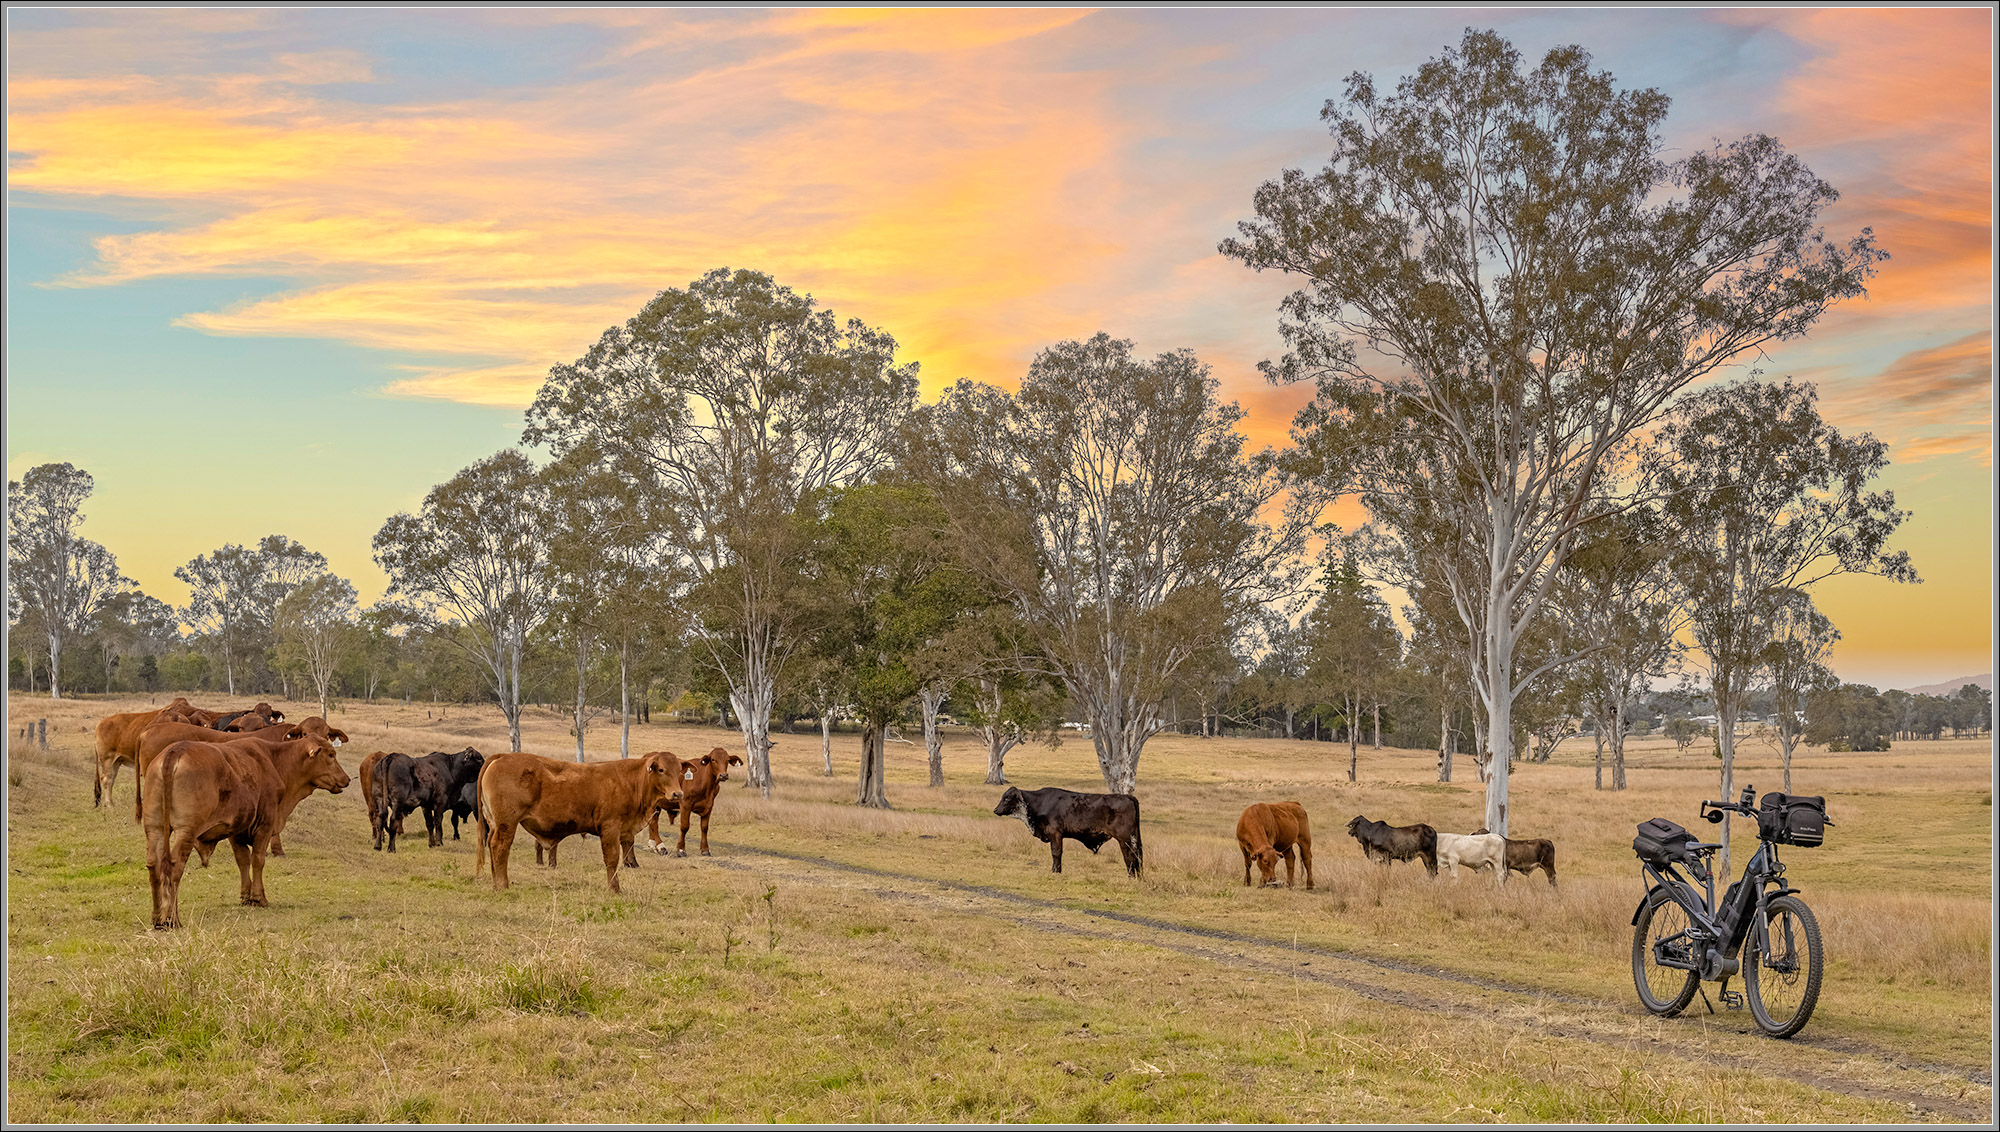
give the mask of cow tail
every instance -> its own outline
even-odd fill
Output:
[[[162,782],[158,801],[168,837],[171,836],[173,789],[176,765],[180,756],[178,749],[179,744],[175,744],[162,753],[160,760]]]
[[[490,763],[482,766],[475,781],[474,804],[474,819],[476,831],[474,879],[478,878],[488,865],[487,856],[490,846],[490,833],[487,798],[484,787]]]

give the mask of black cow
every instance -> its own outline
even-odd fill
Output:
[[[1420,859],[1434,879],[1437,874],[1437,836],[1433,827],[1422,823],[1401,827],[1393,826],[1358,815],[1348,823],[1347,830],[1361,846],[1368,858],[1386,866],[1394,860]]]
[[[435,752],[418,758],[391,752],[374,769],[372,785],[382,825],[386,828],[388,852],[394,852],[402,829],[402,819],[413,810],[422,809],[430,847],[443,845],[443,822],[447,813],[453,817],[453,839],[458,839],[462,788],[469,782],[475,782],[485,757],[470,746],[459,753]]]
[[[1038,838],[1051,846],[1052,872],[1062,873],[1063,839],[1077,840],[1095,854],[1106,841],[1117,840],[1129,876],[1140,877],[1143,863],[1138,804],[1132,795],[1083,793],[1053,787],[1029,791],[1010,786],[992,812],[997,816],[1018,816]]]

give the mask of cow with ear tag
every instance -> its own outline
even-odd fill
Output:
[[[729,767],[743,765],[740,757],[718,747],[696,759],[684,760],[680,783],[681,797],[662,806],[670,822],[678,818],[680,833],[674,856],[687,857],[685,844],[693,816],[700,819],[699,854],[710,857],[708,834],[710,821],[721,783],[729,780]],[[656,811],[648,822],[649,848],[663,856],[667,851],[659,832],[660,811]]]
[[[520,752],[508,752],[484,761],[477,780],[475,878],[490,864],[495,889],[508,888],[508,859],[516,832],[526,832],[540,845],[552,845],[569,836],[588,833],[600,839],[609,890],[619,892],[619,866],[637,867],[632,843],[650,815],[669,801],[679,800],[683,763],[669,752],[655,752],[638,758],[595,763],[577,763]]]

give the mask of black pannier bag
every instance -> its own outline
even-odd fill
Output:
[[[1662,818],[1654,818],[1638,825],[1638,833],[1633,842],[1633,849],[1640,859],[1657,867],[1679,863],[1688,863],[1693,860],[1688,846],[1697,840],[1694,836],[1677,824]]]
[[[1823,796],[1797,796],[1774,792],[1763,796],[1757,816],[1760,837],[1776,843],[1804,847],[1816,847],[1824,844],[1824,826],[1829,824],[1826,816]]]

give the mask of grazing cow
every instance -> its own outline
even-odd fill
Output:
[[[475,878],[490,862],[495,890],[508,888],[507,862],[516,830],[524,830],[543,844],[574,834],[590,833],[600,837],[609,890],[619,893],[618,868],[638,866],[632,843],[652,813],[679,795],[683,762],[667,752],[655,752],[639,758],[596,763],[572,763],[521,752],[509,752],[487,760],[479,775],[475,817],[477,832]]]
[[[223,730],[225,725],[247,715],[261,717],[262,722],[251,721],[249,729],[257,729],[270,724],[284,721],[284,714],[264,701],[250,708],[233,711],[216,711],[186,707],[175,713],[181,718],[177,721],[190,723],[214,730]]]
[[[684,760],[680,786],[682,797],[678,802],[669,802],[663,809],[670,822],[678,815],[680,834],[674,856],[686,857],[685,843],[693,816],[700,818],[699,855],[711,856],[707,836],[712,812],[721,783],[728,780],[730,765],[742,765],[742,758],[718,747],[698,759]],[[649,848],[663,856],[668,851],[660,838],[659,825],[660,811],[656,811],[649,820]]]
[[[1027,792],[1010,786],[992,812],[997,816],[1018,816],[1037,838],[1051,846],[1052,872],[1062,873],[1063,839],[1077,840],[1095,854],[1106,841],[1117,840],[1129,876],[1140,877],[1143,865],[1138,803],[1132,795],[1084,793],[1051,787]]]
[[[1261,886],[1276,887],[1275,871],[1281,857],[1286,867],[1286,888],[1294,884],[1294,851],[1303,863],[1307,890],[1313,890],[1311,839],[1307,814],[1299,803],[1288,801],[1274,804],[1258,803],[1245,808],[1237,823],[1236,835],[1244,860],[1244,884],[1249,887],[1251,865],[1254,860],[1259,869]]]
[[[1509,871],[1529,875],[1538,867],[1544,871],[1550,886],[1555,887],[1557,883],[1555,870],[1553,842],[1547,839],[1506,839],[1506,866]],[[1488,834],[1488,830],[1482,826],[1475,834]]]
[[[102,719],[96,726],[96,759],[97,767],[93,804],[100,807],[114,784],[120,766],[127,763],[136,765],[139,740],[144,729],[168,715],[178,716],[182,710],[193,710],[186,699],[178,697],[165,707],[144,712],[113,714]]]
[[[1409,826],[1393,826],[1358,815],[1348,823],[1347,830],[1363,849],[1366,856],[1385,865],[1397,860],[1419,859],[1434,879],[1438,869],[1437,833],[1430,825],[1420,823]]]
[[[251,906],[267,906],[261,873],[270,843],[294,807],[316,788],[339,794],[349,783],[330,740],[309,736],[283,743],[244,739],[221,743],[181,741],[166,748],[148,770],[144,817],[149,875],[153,894],[153,926],[158,929],[179,927],[178,892],[190,853],[201,847],[204,857],[224,839],[232,843],[241,875],[241,903]]]
[[[422,809],[430,847],[442,847],[444,817],[451,812],[458,793],[463,784],[475,780],[485,757],[470,746],[459,753],[435,752],[418,758],[392,752],[374,766],[370,780],[370,814],[378,813],[387,834],[387,851],[395,852],[404,817],[413,810]]]
[[[1472,869],[1488,868],[1494,871],[1496,887],[1503,887],[1507,878],[1505,838],[1492,834],[1464,835],[1441,833],[1437,835],[1437,856],[1440,863],[1447,867],[1454,882],[1459,879],[1458,866],[1463,864]]]

